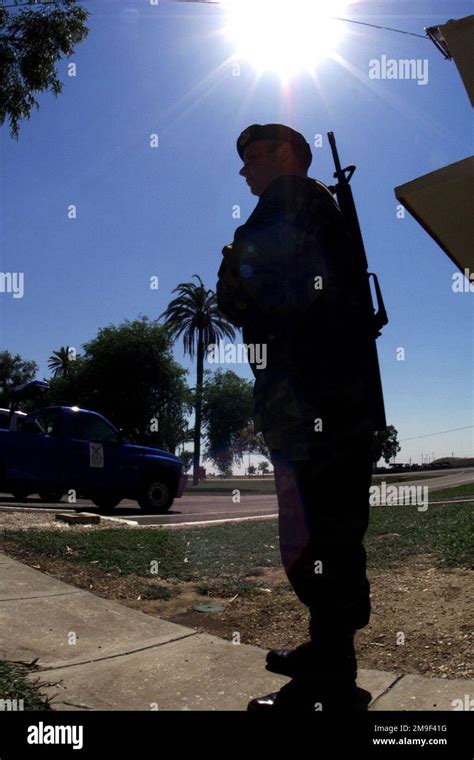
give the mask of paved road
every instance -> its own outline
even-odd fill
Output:
[[[234,503],[231,491],[236,487],[235,483],[229,484],[229,494],[186,493],[182,498],[175,501],[169,513],[165,515],[145,515],[134,501],[125,500],[112,512],[113,516],[135,520],[141,525],[156,525],[221,522],[228,520],[277,517],[277,499],[275,494],[255,495],[242,493],[240,503]],[[428,486],[429,490],[430,500],[436,501],[435,492],[447,488],[474,482],[474,467],[454,471],[435,478],[417,479],[400,481],[399,485],[409,485]],[[64,499],[60,504],[43,504],[35,497],[31,497],[25,502],[18,503],[6,496],[0,496],[0,506],[9,508],[19,506],[57,511],[71,508]],[[89,500],[78,500],[75,508],[81,511],[96,511],[94,505]],[[374,481],[378,485],[383,481],[383,477]],[[350,491],[345,494],[350,498]],[[391,482],[387,485],[398,485]]]

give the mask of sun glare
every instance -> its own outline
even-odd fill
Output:
[[[342,15],[348,0],[341,2],[337,0],[226,0],[226,33],[235,46],[234,58],[249,61],[259,73],[268,70],[278,73],[283,80],[287,80],[301,71],[313,72],[320,61],[331,56],[342,36],[345,24],[329,17]]]

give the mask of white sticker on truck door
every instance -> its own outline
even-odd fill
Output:
[[[92,441],[89,445],[89,453],[90,457],[89,466],[96,468],[104,468],[104,456],[103,445],[99,443],[92,443]]]

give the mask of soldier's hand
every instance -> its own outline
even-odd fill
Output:
[[[232,279],[232,284],[237,285],[239,280],[241,253],[239,246],[232,244],[225,245],[222,250],[223,262],[226,266],[225,272],[225,276]]]

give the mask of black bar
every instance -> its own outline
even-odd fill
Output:
[[[189,752],[188,757],[195,758],[201,753],[206,757],[251,757],[261,748],[266,758],[275,752],[276,757],[282,756],[283,746],[295,757],[307,755],[315,759],[337,756],[338,751],[345,750],[344,757],[433,758],[472,759],[472,712],[440,711],[368,712],[357,716],[342,712],[330,715],[289,713],[257,715],[245,712],[200,712],[196,711],[102,712],[96,711],[30,712],[0,713],[0,760],[17,760],[21,758],[85,758],[106,757],[121,759],[159,758],[168,755],[183,757],[183,750]],[[81,745],[43,743],[49,726],[71,727],[71,738],[79,739],[81,726]],[[42,745],[29,743],[34,736],[43,738]]]

